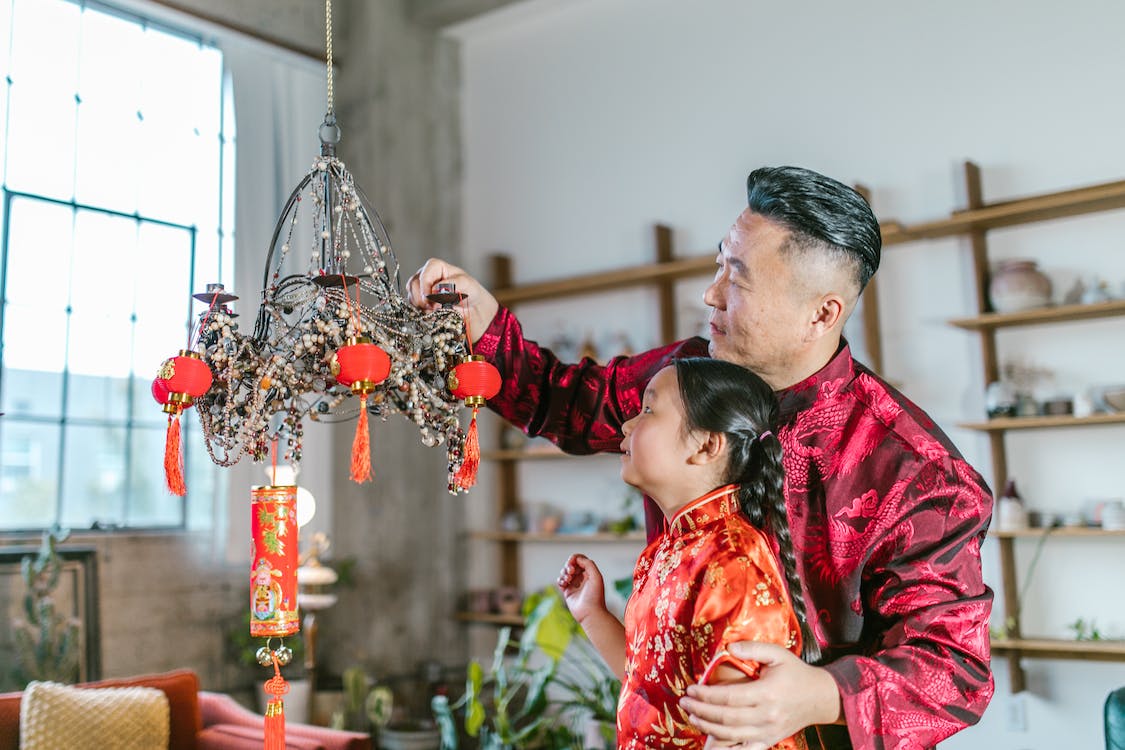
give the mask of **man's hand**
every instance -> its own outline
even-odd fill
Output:
[[[499,303],[477,280],[458,267],[438,259],[431,258],[416,272],[408,279],[406,291],[408,301],[416,307],[423,310],[431,310],[440,306],[426,298],[439,281],[452,281],[456,286],[457,291],[469,295],[456,308],[463,313],[467,307],[469,318],[469,327],[475,343],[485,331],[499,310]]]
[[[759,663],[761,667],[760,679],[733,684],[689,686],[685,697],[680,700],[680,705],[689,715],[690,722],[709,735],[706,749],[736,745],[751,750],[764,750],[810,725],[839,723],[842,719],[841,701],[835,681],[827,670],[807,664],[783,647],[770,643],[740,642],[730,645],[730,653],[738,658]]]

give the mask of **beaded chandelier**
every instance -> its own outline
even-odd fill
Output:
[[[419,428],[424,445],[447,444],[449,489],[454,494],[468,483],[457,481],[466,436],[457,419],[461,400],[446,387],[447,374],[465,351],[464,324],[454,305],[464,296],[447,289],[442,307],[425,313],[404,300],[397,261],[382,222],[335,151],[340,136],[333,105],[331,5],[326,3],[327,113],[319,131],[320,153],[286,202],[277,221],[266,260],[260,301],[252,332],[243,332],[230,305],[237,298],[218,283],[193,296],[207,305],[187,349],[165,363],[152,391],[169,415],[169,447],[165,461],[171,491],[183,494],[182,468],[176,484],[179,412],[195,403],[209,456],[217,465],[232,466],[246,453],[255,461],[267,460],[275,444],[281,451],[274,459],[296,464],[300,461],[304,418],[327,423],[360,417],[353,452],[352,478],[360,482],[370,478],[366,418],[402,414]],[[176,391],[175,369],[194,364],[186,360],[202,361],[213,376],[210,383],[196,382],[196,392]]]

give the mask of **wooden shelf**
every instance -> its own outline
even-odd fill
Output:
[[[989,535],[998,538],[1039,538],[1045,535],[1053,537],[1125,537],[1125,530],[1107,530],[1096,527],[1077,526],[1073,527],[1053,527],[1049,529],[1039,528],[1031,528],[1020,530],[1002,531],[996,530],[990,531]]]
[[[535,283],[526,284],[493,290],[493,295],[501,305],[508,306],[521,302],[546,300],[610,290],[616,290],[683,278],[713,274],[716,269],[716,252],[710,254],[659,262]]]
[[[1125,208],[1125,181],[1116,181],[1087,187],[989,204],[956,212],[946,219],[906,226],[895,222],[887,222],[882,225],[884,245],[888,245],[960,235],[969,233],[1109,210]]]
[[[457,612],[455,616],[458,621],[471,622],[494,625],[503,625],[522,626],[525,622],[523,616],[518,614],[514,615],[486,613],[464,612]]]
[[[578,543],[592,542],[597,543],[644,543],[647,535],[643,532],[629,532],[625,534],[618,534],[605,532],[584,534],[557,533],[553,534],[521,532],[489,531],[471,531],[471,536],[476,539],[509,542]]]
[[[968,330],[986,330],[1007,327],[1035,325],[1113,317],[1125,316],[1125,300],[1114,300],[1100,303],[1057,306],[1013,313],[989,313],[980,316],[950,320],[950,324]]]
[[[949,218],[906,226],[896,221],[886,221],[881,224],[883,245],[890,245],[966,234],[975,231],[1016,225],[1125,207],[1125,180],[1077,189],[989,204],[976,208],[955,212]],[[552,299],[618,289],[711,274],[715,271],[715,253],[707,254],[554,280],[496,289],[492,292],[501,305],[509,306],[521,302]]]
[[[1072,427],[1099,425],[1125,424],[1125,412],[1120,413],[1096,414],[1085,417],[1075,417],[1067,415],[1026,417],[1012,417],[996,418],[983,422],[958,423],[959,427],[985,432],[1001,432],[1011,430]]]
[[[1038,638],[1026,638],[1022,639],[994,639],[991,644],[992,656],[1010,656],[1015,655],[1032,658],[1067,659],[1102,661],[1125,661],[1125,640],[1077,641],[1073,640]]]

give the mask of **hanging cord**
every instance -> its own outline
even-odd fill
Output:
[[[365,388],[360,395],[361,402],[359,416],[353,441],[350,471],[350,477],[354,482],[363,483],[371,480],[373,476],[371,465],[371,448],[367,406],[368,402],[368,393]],[[355,285],[357,298],[353,308],[347,286],[346,269],[341,275],[346,303],[352,317],[353,325],[356,330],[356,341],[362,335],[361,324],[358,311],[361,305],[360,288],[358,281]]]
[[[278,439],[275,435],[271,442],[271,473],[270,482],[271,486],[277,486],[277,481],[276,473],[277,467],[277,453]]]
[[[326,32],[326,70],[327,92],[327,113],[334,114],[333,69],[333,50],[332,17],[331,0],[325,0]]]
[[[468,354],[471,358],[473,355],[473,338],[471,334],[470,317],[470,312],[466,301],[464,299],[462,302],[463,315],[466,333],[466,341]]]
[[[475,485],[480,461],[480,452],[477,422],[478,406],[474,405],[462,452],[462,464],[455,476],[455,482],[462,490],[467,490]],[[466,335],[466,344],[468,352],[468,359],[472,361],[473,353],[470,319],[470,312],[466,301],[462,300],[463,317]]]
[[[346,268],[343,268],[341,274],[341,280],[345,297],[345,305],[352,318],[352,323],[355,329],[357,338],[362,335],[361,322],[358,311],[360,307],[360,292],[358,280],[356,286],[356,291],[357,297],[355,305],[353,307],[347,286],[346,275]]]

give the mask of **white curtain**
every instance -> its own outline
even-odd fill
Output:
[[[240,297],[236,309],[243,334],[252,331],[261,294],[265,263],[275,224],[286,200],[320,153],[318,130],[326,111],[326,85],[324,64],[245,38],[219,39],[233,91],[236,130],[235,243],[234,293]],[[333,487],[330,426],[306,422],[299,484],[312,492],[317,502],[317,515],[301,532],[306,539],[314,531],[331,529],[331,499]],[[229,497],[226,528],[216,528],[216,540],[225,540],[225,556],[230,563],[246,562],[250,545],[249,487],[268,483],[263,464],[253,464],[245,457],[226,473]]]

